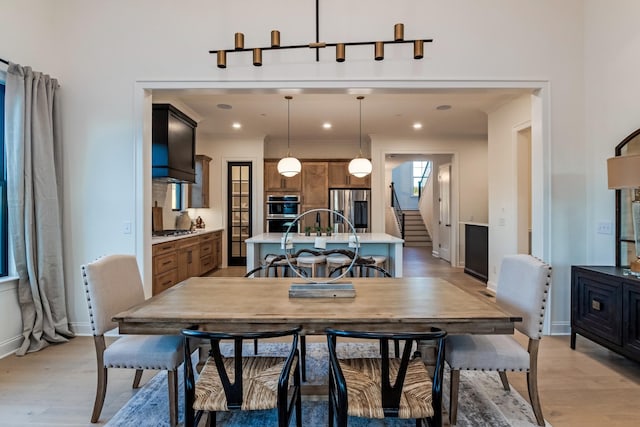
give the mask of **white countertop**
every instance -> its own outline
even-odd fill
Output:
[[[195,237],[203,234],[210,233],[221,230],[222,229],[195,229],[194,231],[188,234],[184,234],[175,236],[152,236],[151,243],[156,244],[164,243],[186,238]]]
[[[384,233],[358,233],[357,235],[361,244],[400,244],[404,242],[403,239]],[[259,244],[270,243],[275,243],[280,244],[282,236],[283,238],[285,233],[264,233],[252,237],[246,240],[246,243],[255,243]],[[343,244],[348,243],[349,239],[353,234],[349,233],[337,233],[330,236],[323,235],[319,236],[326,240],[326,244]],[[309,236],[299,233],[289,233],[292,243],[314,243],[317,236],[313,233]]]
[[[461,221],[458,223],[466,225],[482,226],[487,227],[490,225],[486,223],[471,222],[469,221]]]

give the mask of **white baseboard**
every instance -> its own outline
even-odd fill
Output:
[[[569,335],[571,332],[570,322],[568,321],[560,321],[556,322],[552,322],[551,327],[550,335]]]
[[[89,322],[74,322],[70,323],[70,325],[71,330],[78,336],[90,336],[92,335],[92,331],[91,326]]]
[[[23,339],[22,335],[10,338],[0,343],[0,359],[8,356],[14,353],[19,347]]]

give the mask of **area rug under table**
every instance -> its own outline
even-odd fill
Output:
[[[537,426],[529,403],[516,390],[504,391],[496,373],[469,371],[461,371],[459,394],[458,426],[524,427]],[[162,371],[148,381],[106,425],[110,427],[148,427],[169,426],[166,372]],[[277,415],[275,410],[232,413],[218,413],[217,425],[226,427],[271,426],[277,425]],[[328,368],[326,343],[307,343],[307,384],[326,384]],[[303,395],[302,412],[303,426],[318,427],[327,425],[327,401],[323,398],[309,398]],[[377,357],[379,353],[378,345],[373,344],[338,343],[338,357]],[[349,417],[349,427],[396,427],[415,426],[415,421],[393,419],[375,420]],[[287,345],[279,343],[260,343],[259,355],[286,355]],[[183,423],[182,369],[179,371],[179,423]],[[444,395],[443,409],[448,409],[448,370],[445,370]],[[252,343],[247,345],[247,354],[253,354]],[[447,415],[444,414],[444,425],[448,425]],[[293,419],[291,425],[295,425]]]

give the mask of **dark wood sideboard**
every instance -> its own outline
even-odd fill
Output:
[[[487,283],[488,279],[488,226],[479,224],[465,223],[465,263],[464,272],[473,276]]]
[[[576,333],[640,363],[640,279],[630,275],[623,274],[623,269],[619,267],[597,266],[572,266],[571,308],[571,348],[576,349]]]

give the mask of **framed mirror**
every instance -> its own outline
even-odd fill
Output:
[[[616,266],[623,267],[629,267],[630,261],[636,259],[634,232],[632,220],[632,210],[631,203],[639,194],[633,194],[639,190],[627,189],[616,190]],[[615,151],[615,156],[623,156],[633,154],[640,154],[640,128],[625,138],[621,143],[616,146]]]

